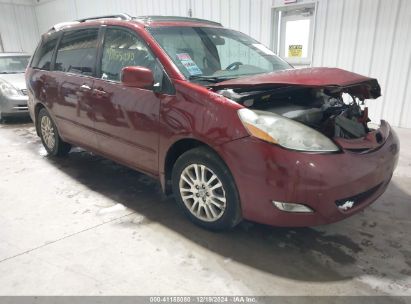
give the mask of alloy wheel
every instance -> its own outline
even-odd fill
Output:
[[[185,205],[194,216],[203,221],[212,222],[218,220],[223,215],[226,208],[226,194],[222,183],[216,174],[210,169],[204,165],[200,164],[191,164],[184,169],[180,175],[179,186],[181,197]]]
[[[54,127],[51,120],[48,116],[43,116],[41,120],[41,133],[44,141],[48,149],[53,150],[56,141]]]

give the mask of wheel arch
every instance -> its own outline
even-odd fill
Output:
[[[47,108],[41,103],[37,103],[34,108],[34,123],[37,135],[40,136],[40,131],[38,127],[38,121],[37,123],[38,117],[38,115],[39,113],[42,108]]]
[[[167,151],[166,156],[164,162],[164,183],[163,188],[164,192],[168,195],[172,193],[171,184],[171,180],[172,170],[177,159],[184,153],[190,150],[201,146],[206,147],[215,153],[226,165],[228,167],[226,163],[215,149],[214,149],[209,145],[202,141],[196,139],[190,138],[185,138],[177,141],[172,144]]]

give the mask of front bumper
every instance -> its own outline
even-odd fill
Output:
[[[29,115],[27,103],[28,101],[28,96],[8,97],[4,96],[0,96],[0,112],[3,117],[16,116],[25,116]]]
[[[286,226],[291,227],[320,225],[339,221],[363,209],[377,199],[386,189],[398,161],[399,151],[399,142],[395,132],[385,123],[387,137],[384,143],[379,148],[367,153],[361,153],[346,151],[333,154],[323,154],[305,153],[287,150],[251,137],[242,138],[220,146],[218,151],[230,168],[238,189],[244,218],[252,221],[275,226]],[[283,202],[304,204],[315,211],[312,213],[292,213],[279,210],[273,205],[272,200]],[[354,206],[346,211],[341,210],[338,205],[348,200],[355,200]]]

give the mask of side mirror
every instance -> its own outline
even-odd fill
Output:
[[[121,78],[121,82],[126,86],[139,88],[146,89],[152,89],[154,82],[154,78],[153,74],[151,70],[147,68],[139,66],[129,66],[122,69]]]

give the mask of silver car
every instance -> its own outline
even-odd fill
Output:
[[[28,99],[24,73],[29,61],[30,57],[28,54],[22,53],[0,53],[0,121],[4,121],[5,118],[19,116],[29,116],[27,104]]]

